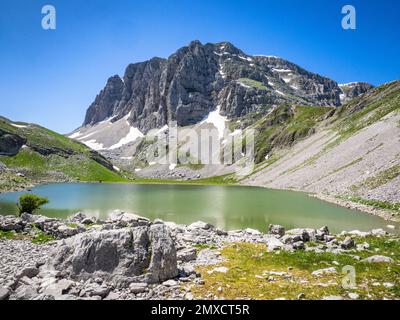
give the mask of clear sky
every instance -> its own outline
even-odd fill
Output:
[[[37,123],[62,133],[70,132],[83,122],[85,111],[111,75],[118,74],[122,76],[125,68],[129,63],[142,61],[155,56],[166,57],[196,38],[204,43],[229,41],[248,54],[276,55],[298,64],[306,69],[331,78],[339,82],[364,81],[377,85],[400,78],[400,0],[394,0],[221,0],[79,0],[2,0],[0,8],[0,114],[11,119]],[[41,26],[41,7],[47,4],[53,4],[57,11],[57,29],[45,31]],[[344,31],[341,26],[341,8],[346,4],[354,5],[357,11],[357,29]]]

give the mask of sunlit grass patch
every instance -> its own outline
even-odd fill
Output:
[[[227,273],[210,272],[215,266],[200,267],[199,271],[204,279],[204,285],[198,285],[191,290],[196,298],[209,299],[217,298],[234,299],[298,299],[301,295],[305,299],[320,299],[325,296],[339,295],[347,299],[349,293],[357,293],[360,299],[376,299],[400,297],[399,286],[399,279],[400,267],[396,265],[376,264],[367,264],[355,259],[351,254],[318,253],[301,251],[291,252],[268,253],[265,245],[247,244],[232,244],[220,251],[225,260],[221,265],[229,269]],[[356,278],[357,288],[351,289],[343,289],[342,284],[343,275],[341,270],[345,266],[353,266],[356,271]],[[338,273],[315,276],[311,274],[314,270],[335,267]],[[371,237],[371,248],[381,248],[386,245],[383,241]],[[380,254],[396,251],[394,258],[398,257],[399,248],[398,243],[387,246],[388,250]],[[364,256],[371,256],[371,253],[366,252]],[[391,288],[386,286],[389,282]]]

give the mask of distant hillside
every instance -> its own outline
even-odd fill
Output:
[[[305,107],[284,106],[277,108],[274,112],[257,122],[254,127],[261,131],[257,139],[257,158],[260,162],[255,172],[241,182],[245,184],[299,190],[314,193],[330,195],[377,207],[390,209],[400,213],[400,80],[376,88],[354,99],[337,109],[316,107]]]
[[[0,185],[0,191],[11,188],[20,184],[22,186],[31,182],[52,181],[122,181],[126,180],[110,162],[101,155],[82,144],[59,134],[34,124],[19,122],[13,122],[0,116],[0,173],[2,176],[2,185]]]

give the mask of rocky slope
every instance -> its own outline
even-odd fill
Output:
[[[4,263],[0,263],[0,300],[71,300],[166,299],[216,299],[227,298],[276,299],[284,297],[290,299],[327,299],[335,295],[336,299],[393,299],[398,298],[399,241],[397,237],[379,229],[368,232],[355,231],[331,235],[327,226],[317,229],[298,229],[288,230],[278,225],[270,225],[266,234],[252,229],[225,232],[205,222],[196,222],[186,226],[160,220],[152,221],[134,214],[114,211],[105,222],[79,213],[65,220],[23,214],[19,219],[13,216],[0,216],[0,255]],[[361,282],[359,288],[342,288],[340,268],[350,264],[356,266]],[[390,241],[392,245],[388,248],[384,245]]]
[[[337,109],[323,111],[314,108],[314,122],[310,121],[310,115],[307,122],[302,121],[303,129],[297,125],[290,129],[293,124],[294,113],[299,116],[306,111],[290,107],[281,108],[279,112],[283,124],[278,126],[273,124],[279,115],[271,115],[256,125],[266,133],[260,136],[260,145],[264,147],[260,156],[262,160],[265,154],[269,159],[259,164],[255,172],[242,181],[242,183],[277,188],[283,188],[344,197],[366,205],[390,209],[395,213],[400,213],[400,194],[399,190],[400,162],[400,82],[396,81],[377,88]],[[294,132],[298,135],[302,132],[303,138],[293,142]]]
[[[44,181],[60,181],[79,180],[86,181],[113,180],[117,181],[123,179],[114,166],[105,158],[97,152],[78,142],[34,124],[11,121],[5,118],[0,118],[0,177],[1,175],[0,191],[8,191],[25,187],[33,183]]]
[[[307,71],[296,65],[281,58],[269,56],[249,56],[228,42],[202,44],[198,41],[193,41],[187,46],[180,49],[167,59],[155,58],[148,61],[132,64],[127,67],[123,79],[116,75],[109,79],[105,87],[99,94],[88,110],[82,128],[78,129],[70,136],[99,151],[113,151],[137,140],[152,129],[160,129],[175,120],[180,127],[198,124],[214,111],[230,120],[236,120],[248,116],[254,120],[268,113],[273,107],[284,103],[323,106],[339,106],[344,101],[367,91],[372,87],[364,83],[340,87],[335,81]]]

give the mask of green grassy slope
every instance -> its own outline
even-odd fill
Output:
[[[37,125],[19,122],[13,123],[4,118],[0,118],[0,139],[4,140],[6,135],[13,135],[25,141],[24,146],[19,149],[18,153],[11,155],[1,155],[0,160],[9,168],[14,168],[18,170],[22,170],[25,176],[35,181],[50,180],[77,180],[91,182],[95,181],[116,182],[129,181],[118,172],[114,170],[112,164],[99,154],[80,143],[42,127]]]
[[[264,161],[266,155],[276,148],[288,147],[300,139],[307,137],[315,131],[315,126],[333,111],[334,107],[291,106],[287,105],[282,105],[277,108],[268,115],[256,122],[252,127],[257,132],[255,141],[256,159],[256,164]]]

